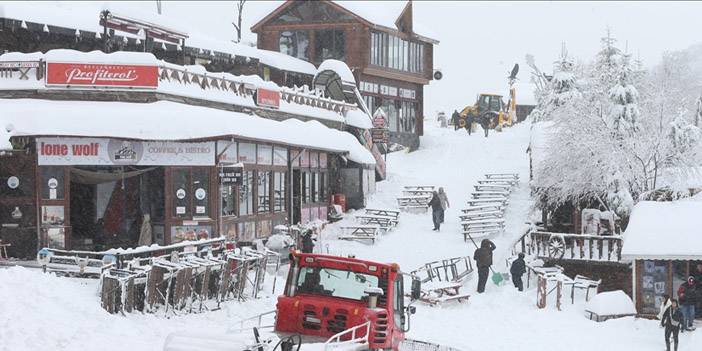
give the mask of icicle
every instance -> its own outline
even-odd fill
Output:
[[[165,43],[162,42],[161,45],[161,49],[165,51],[166,50],[166,46]]]
[[[140,39],[138,37],[136,40],[136,44],[139,45],[142,43]]]

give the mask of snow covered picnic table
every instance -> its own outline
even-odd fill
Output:
[[[407,190],[416,190],[433,191],[435,188],[435,186],[431,185],[417,185],[415,186],[404,186],[404,189]]]
[[[464,213],[478,212],[489,211],[503,211],[503,205],[496,203],[492,204],[490,204],[474,205],[468,208],[460,210]]]
[[[496,190],[501,191],[499,190],[505,191],[509,193],[511,190],[511,185],[505,184],[480,184],[478,185],[474,185],[475,190],[478,191],[492,191]]]
[[[480,184],[497,184],[508,185],[513,186],[519,183],[519,181],[514,179],[487,179],[483,180],[476,181]]]
[[[463,286],[462,282],[438,281],[440,282],[429,282],[422,285],[422,294],[419,300],[434,306],[446,302],[455,300],[459,302],[470,297],[470,294],[465,293],[461,294],[460,290]]]
[[[627,316],[635,316],[637,312],[633,302],[629,296],[621,290],[615,290],[617,291],[612,291],[600,293],[593,297],[587,304],[584,311],[589,315],[589,319],[599,322],[614,318],[619,318]]]
[[[371,215],[365,214],[367,215],[356,215],[355,218],[359,220],[362,224],[377,225],[383,230],[386,231],[397,225],[398,223],[397,219],[387,216],[375,215]]]
[[[491,211],[474,211],[468,212],[458,216],[463,221],[475,220],[480,219],[491,219],[502,218],[504,214],[503,211],[495,210]]]
[[[507,198],[484,198],[482,199],[471,199],[467,200],[468,205],[472,206],[475,205],[496,204],[505,205],[509,202]]]
[[[409,196],[430,196],[433,194],[433,190],[403,190],[403,194]]]
[[[488,179],[511,179],[518,180],[520,176],[516,173],[486,173],[485,176]]]
[[[399,215],[400,211],[395,210],[381,209],[376,209],[366,208],[365,210],[367,215],[371,215],[384,216],[390,217],[396,220],[398,220]]]
[[[341,228],[344,234],[338,237],[341,240],[370,240],[373,244],[376,239],[381,228],[377,225],[355,225],[353,226],[342,226]]]
[[[471,195],[473,199],[488,198],[506,198],[509,196],[509,192],[505,191],[498,191],[490,190],[488,191],[480,191],[472,192]]]
[[[401,209],[404,208],[422,208],[426,209],[431,198],[430,196],[401,196],[397,197],[398,205]]]

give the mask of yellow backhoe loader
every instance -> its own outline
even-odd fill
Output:
[[[484,122],[488,124],[488,128],[501,128],[511,126],[516,120],[516,92],[514,85],[519,67],[516,63],[508,78],[509,88],[509,99],[506,105],[502,99],[503,95],[482,93],[478,96],[474,105],[466,106],[460,113],[459,126],[466,129],[468,121],[481,124]]]

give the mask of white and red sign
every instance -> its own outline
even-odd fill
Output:
[[[50,165],[118,165],[171,166],[213,166],[215,162],[215,146],[213,142],[188,143],[164,141],[134,141],[100,138],[37,138],[37,146],[38,162],[39,166]]]
[[[158,88],[158,66],[140,65],[106,64],[76,63],[70,63],[48,62],[46,70],[46,85],[51,86],[107,87],[152,88]]]
[[[280,104],[280,96],[281,98],[280,92],[266,89],[262,88],[257,89],[256,99],[257,105],[260,106],[274,108],[279,108]]]

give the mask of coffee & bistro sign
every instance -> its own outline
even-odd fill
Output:
[[[70,63],[48,62],[46,70],[46,86],[53,86],[103,87],[136,88],[158,88],[158,66],[140,65],[106,64],[74,63]]]
[[[201,142],[193,143],[162,141],[134,141],[100,138],[37,138],[38,165],[116,165],[173,166],[211,166],[215,164],[215,149],[214,142]]]

